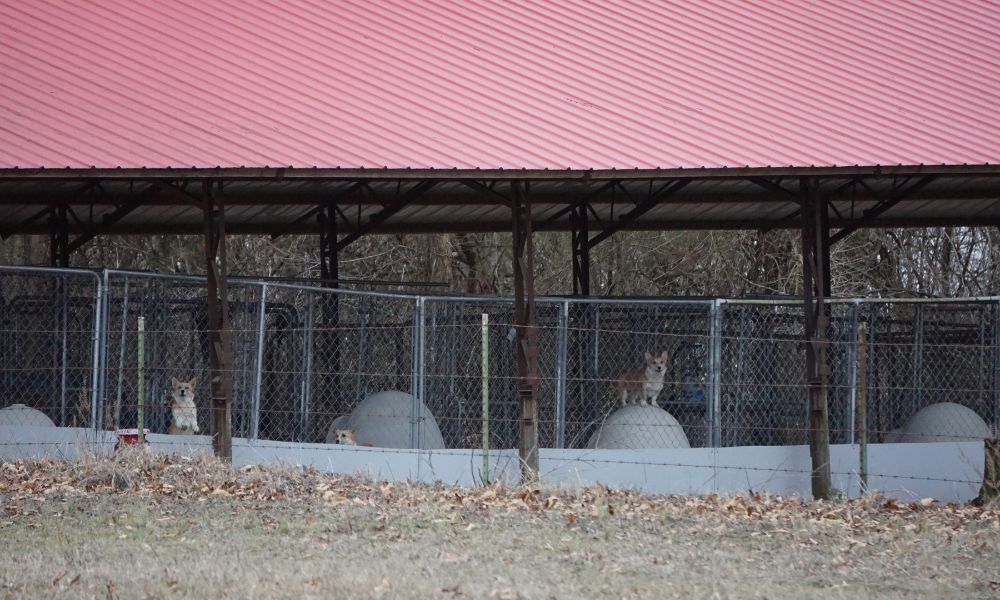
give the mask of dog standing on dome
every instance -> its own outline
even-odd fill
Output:
[[[622,373],[615,381],[616,389],[621,398],[623,407],[628,405],[630,399],[634,399],[643,405],[651,404],[657,406],[657,399],[663,388],[669,359],[668,353],[664,351],[658,356],[654,356],[645,351],[645,365]]]

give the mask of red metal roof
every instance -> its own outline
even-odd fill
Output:
[[[1000,2],[902,0],[821,2],[605,1],[475,1],[167,0],[0,0],[0,167],[236,167],[240,166],[589,169],[999,163],[1000,147]]]

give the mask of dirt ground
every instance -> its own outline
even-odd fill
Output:
[[[941,506],[932,502],[901,504],[876,497],[851,502],[809,503],[770,496],[718,498],[654,497],[596,487],[583,490],[483,487],[474,489],[385,483],[323,474],[313,470],[245,468],[236,471],[209,459],[153,458],[127,454],[114,460],[94,458],[73,462],[0,462],[0,594],[8,598],[33,597],[161,598],[172,597],[289,598],[715,598],[1000,597],[1000,507]]]

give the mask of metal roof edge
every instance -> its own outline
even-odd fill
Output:
[[[150,179],[275,180],[423,180],[427,179],[450,180],[577,180],[666,179],[684,178],[697,179],[762,176],[863,176],[928,174],[947,175],[1000,175],[1000,164],[986,163],[970,165],[890,165],[856,166],[701,168],[651,169],[485,169],[337,168],[268,167],[198,168],[0,168],[0,180],[115,180]]]

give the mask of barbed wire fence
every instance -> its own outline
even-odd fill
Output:
[[[402,434],[372,446],[480,448],[486,421],[488,450],[516,448],[518,415],[514,353],[516,330],[511,299],[412,295],[323,288],[266,281],[230,281],[235,391],[231,417],[234,436],[258,442],[324,443],[337,425],[353,426],[363,417]],[[803,308],[796,300],[656,300],[540,298],[537,302],[539,361],[539,442],[542,447],[560,449],[612,448],[786,446],[806,444],[809,434],[804,371]],[[147,273],[1,267],[0,272],[0,425],[50,425],[108,431],[137,426],[137,317],[145,318],[145,426],[156,434],[169,431],[171,378],[193,382],[201,434],[211,435],[205,282],[199,277]],[[1000,298],[937,300],[838,299],[830,302],[828,395],[832,444],[975,439],[997,435],[1000,424]],[[623,411],[614,385],[623,372],[643,366],[645,353],[669,355],[657,404],[670,418],[644,410]],[[404,411],[382,403],[357,413],[369,398],[382,392],[397,392],[409,399]],[[964,407],[933,412],[921,422],[920,411],[944,404]],[[631,432],[623,438],[606,435],[614,427]],[[483,314],[488,316],[484,345]]]

